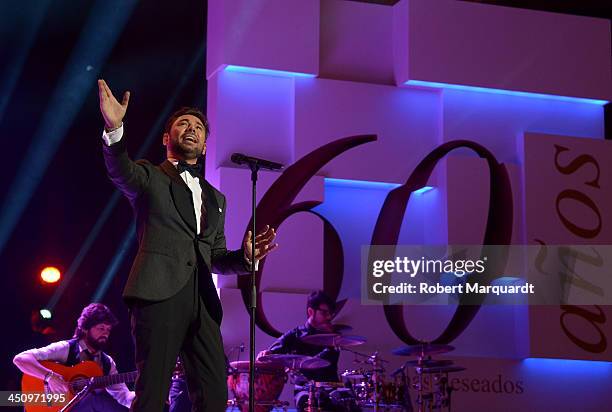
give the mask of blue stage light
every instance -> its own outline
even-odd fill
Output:
[[[338,186],[350,188],[368,189],[379,190],[384,190],[389,191],[397,188],[401,186],[401,184],[381,182],[366,181],[345,179],[329,178],[325,178],[325,184],[331,186]],[[412,193],[419,195],[435,189],[434,187],[430,186],[425,186],[421,188],[414,191]]]
[[[225,67],[226,72],[227,71],[241,72],[245,73],[256,74],[272,76],[291,77],[308,77],[313,78],[317,76],[315,74],[277,70],[258,68],[244,66],[230,65]]]
[[[111,284],[111,283],[128,253],[130,246],[135,243],[136,225],[134,221],[126,231],[120,244],[103,275],[99,284],[91,299],[92,302],[99,302],[103,300],[104,296]]]
[[[325,178],[325,186],[337,186],[350,188],[386,190],[387,191],[394,189],[402,185],[393,183],[380,182],[368,181],[345,179],[329,178]]]
[[[527,358],[522,361],[522,366],[532,373],[539,372],[548,375],[552,375],[563,372],[561,373],[578,378],[582,376],[594,377],[596,376],[609,379],[612,378],[612,362],[606,361],[582,360],[561,359],[541,358]]]
[[[574,97],[546,94],[499,89],[471,86],[453,84],[434,82],[415,80],[408,80],[404,85],[448,89],[452,89],[487,93],[534,98],[557,100],[579,103],[585,103],[599,105],[604,105],[609,102],[605,100],[578,97]]]
[[[37,129],[26,152],[28,156],[28,162],[22,162],[15,172],[15,177],[8,188],[5,202],[0,210],[0,252],[4,249],[29,202],[33,196],[57,150],[62,147],[62,142],[86,99],[91,96],[90,91],[98,76],[97,70],[87,71],[82,69],[88,65],[101,68],[112,50],[131,14],[137,4],[137,0],[97,0],[91,9],[78,41],[75,45],[50,99]]]
[[[430,186],[425,186],[421,188],[414,191],[413,190],[413,194],[420,195],[425,193],[434,189],[434,187]]]

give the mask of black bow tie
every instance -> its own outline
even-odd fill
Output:
[[[178,173],[181,174],[186,171],[187,171],[194,177],[202,177],[202,165],[199,161],[195,164],[190,164],[182,160],[178,162],[177,167]]]

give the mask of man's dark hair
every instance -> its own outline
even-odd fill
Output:
[[[182,107],[176,111],[170,116],[166,122],[164,129],[164,133],[169,133],[171,128],[173,124],[180,116],[187,115],[192,115],[196,117],[201,121],[204,126],[205,130],[205,138],[208,139],[210,132],[210,127],[207,119],[205,115],[198,109],[194,107]]]
[[[107,306],[100,303],[92,303],[84,308],[77,322],[77,326],[74,333],[74,338],[81,338],[85,335],[87,330],[94,326],[102,323],[106,323],[114,326],[118,323],[117,319]]]
[[[315,290],[310,293],[307,299],[307,308],[318,309],[321,304],[327,304],[331,312],[335,312],[336,308],[335,303],[324,291],[320,290]]]

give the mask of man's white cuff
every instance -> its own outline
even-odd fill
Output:
[[[123,135],[123,122],[118,128],[108,132],[104,129],[102,136],[104,143],[108,146],[109,146],[120,141]]]

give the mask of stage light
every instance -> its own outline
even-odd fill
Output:
[[[389,191],[397,188],[401,186],[401,184],[394,183],[378,182],[368,181],[364,181],[345,179],[329,178],[325,178],[325,185],[336,186],[353,188],[364,189],[377,189]],[[435,187],[429,186],[424,186],[412,192],[414,194],[419,195],[435,189]]]
[[[520,96],[533,98],[557,100],[562,101],[591,104],[603,106],[609,102],[607,100],[576,97],[538,93],[518,91],[480,87],[445,83],[414,80],[409,80],[404,83],[406,85],[413,86],[428,87],[442,89],[453,89],[487,93],[508,95],[511,96]]]
[[[48,309],[40,309],[39,312],[41,318],[47,320],[51,319],[52,318],[52,314],[50,310]]]
[[[53,322],[53,316],[51,310],[46,308],[32,310],[31,317],[31,328],[33,332],[42,334],[43,335],[52,335],[56,333],[56,331],[52,324]]]
[[[61,272],[56,267],[48,266],[50,267],[46,267],[41,271],[40,276],[44,283],[55,283],[59,281],[61,277]]]
[[[232,65],[227,65],[225,68],[226,71],[230,71],[247,73],[273,76],[288,77],[299,77],[314,78],[317,76],[315,74],[299,72],[295,72],[279,70],[268,69],[252,67]]]
[[[522,367],[524,371],[529,374],[535,374],[539,373],[548,376],[553,376],[559,373],[563,373],[576,379],[584,377],[598,377],[602,379],[610,378],[612,371],[612,362],[603,360],[579,360],[551,358],[527,358],[522,361]]]
[[[430,186],[425,186],[421,188],[414,191],[413,190],[413,194],[418,195],[424,194],[425,193],[434,189],[434,187]]]
[[[325,185],[331,186],[335,186],[344,188],[367,189],[380,190],[389,191],[401,186],[401,184],[394,183],[380,182],[371,181],[355,180],[347,179],[329,178],[325,178]]]

